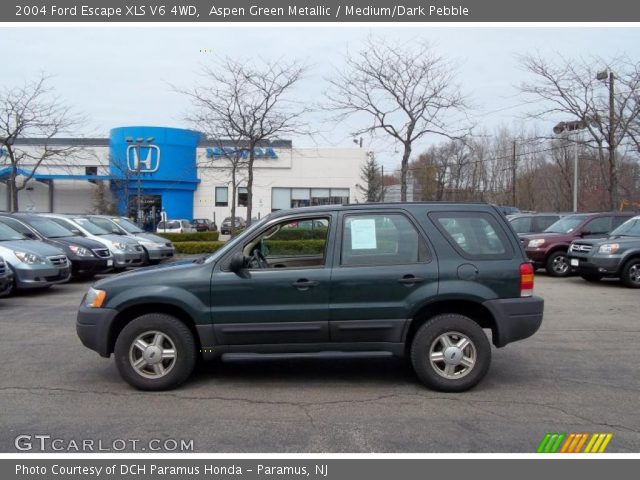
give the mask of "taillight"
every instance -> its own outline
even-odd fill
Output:
[[[534,269],[532,263],[522,263],[520,267],[520,297],[529,297],[533,295],[534,283]]]

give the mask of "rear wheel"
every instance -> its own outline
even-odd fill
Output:
[[[562,251],[556,251],[549,256],[546,263],[546,270],[549,275],[553,277],[565,277],[569,276],[570,272],[569,264],[569,260],[566,252]]]
[[[140,316],[126,325],[119,335],[116,342],[114,352],[117,367],[122,378],[134,387],[143,390],[166,390],[175,388],[185,381],[190,375],[196,363],[196,346],[192,333],[186,325],[174,317],[169,315],[152,313]]]
[[[621,280],[624,285],[631,288],[640,288],[640,258],[635,258],[630,260],[626,263],[622,269],[621,276]]]
[[[488,340],[483,330],[476,322],[465,316],[457,314],[442,314],[434,317],[421,326],[414,336],[411,347],[411,361],[416,374],[425,385],[436,390],[451,392],[459,392],[467,390],[478,384],[487,373],[491,359],[491,348]]]

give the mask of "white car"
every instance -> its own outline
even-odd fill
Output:
[[[106,246],[112,252],[115,269],[123,269],[127,267],[140,266],[144,264],[146,255],[144,249],[139,242],[126,235],[119,233],[119,230],[115,224],[113,231],[109,232],[99,227],[81,214],[75,215],[47,214],[42,213],[41,216],[50,218],[75,234],[96,240]]]
[[[196,230],[193,226],[188,220],[182,219],[175,220],[171,220],[163,221],[159,222],[157,226],[156,233],[183,233],[196,232]]]

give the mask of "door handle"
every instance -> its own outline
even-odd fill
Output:
[[[310,288],[315,287],[319,285],[319,281],[312,281],[305,279],[301,279],[296,281],[291,284],[294,288],[296,288],[300,290],[306,290]]]
[[[404,276],[398,280],[398,282],[404,285],[408,285],[409,286],[414,284],[423,282],[425,279],[422,277],[418,277],[410,274]]]

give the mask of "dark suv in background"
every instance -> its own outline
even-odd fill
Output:
[[[543,314],[543,299],[533,296],[533,267],[523,254],[517,237],[497,208],[484,204],[424,203],[379,204],[317,206],[278,211],[255,223],[208,257],[145,269],[97,282],[82,300],[77,319],[77,333],[84,344],[106,358],[113,353],[121,376],[134,387],[148,390],[173,389],[189,377],[198,357],[234,360],[307,358],[408,356],[419,379],[430,388],[446,391],[461,391],[473,387],[487,374],[492,351],[485,329],[496,348],[529,337],[539,329]]]
[[[549,275],[555,277],[565,277],[571,274],[568,255],[569,246],[573,240],[606,237],[611,231],[633,216],[633,213],[618,212],[596,213],[573,214],[565,216],[550,226],[543,233],[523,235],[519,237],[527,255],[537,268],[545,268]]]
[[[628,220],[623,224],[611,232],[607,238],[595,240],[586,240],[582,239],[574,241],[569,248],[570,261],[571,269],[588,281],[596,282],[605,277],[612,277],[619,278],[624,285],[633,288],[640,288],[640,215]]]
[[[540,233],[544,231],[554,223],[568,214],[554,213],[528,213],[526,214],[518,214],[510,215],[507,217],[512,227],[518,235],[523,235],[533,233]]]

